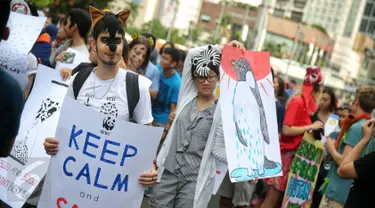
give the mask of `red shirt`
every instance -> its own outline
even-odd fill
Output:
[[[298,127],[301,126],[306,126],[311,124],[310,116],[306,110],[306,107],[304,98],[300,96],[298,96],[293,98],[287,107],[283,124],[285,125]],[[281,151],[296,151],[298,148],[302,140],[304,134],[300,134],[302,135],[294,136],[287,136],[283,135],[281,136],[280,145]]]

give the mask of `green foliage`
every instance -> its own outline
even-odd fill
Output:
[[[326,30],[323,26],[317,24],[313,24],[310,26],[320,31],[324,34],[328,35],[327,31]]]
[[[285,53],[286,44],[285,43],[281,44],[276,44],[276,43],[272,41],[268,41],[264,43],[263,48],[264,51],[268,51],[272,54],[270,55],[279,58],[283,58],[283,57]]]
[[[143,24],[141,29],[139,29],[140,33],[146,32],[149,33],[150,31],[151,24],[152,24],[152,28],[151,33],[158,38],[163,39],[164,39],[167,37],[168,31],[169,29],[163,26],[159,20],[158,19],[154,19],[153,24],[152,21]],[[173,29],[171,34],[171,38],[170,41],[179,44],[184,45],[186,40],[185,39],[184,37],[180,35],[180,31],[177,29]],[[126,31],[129,33],[129,30]]]
[[[132,25],[135,21],[139,13],[139,6],[136,2],[135,4],[133,1],[129,3],[127,3],[128,5],[127,9],[128,7],[131,11],[131,15],[129,16],[128,23],[130,25]]]
[[[171,35],[170,41],[174,43],[179,43],[177,44],[185,45],[186,40],[185,39],[184,37],[179,35],[180,31],[177,29],[173,29]]]
[[[201,42],[204,44],[219,44],[220,42],[220,38],[218,37],[214,37],[216,36],[212,35],[210,36]]]
[[[138,28],[130,26],[127,26],[126,31],[127,33],[131,35],[135,33],[140,34],[142,33],[142,30]]]
[[[229,1],[229,5],[237,8],[241,8],[246,9],[246,8],[248,5],[248,4],[240,2],[231,1],[230,3]],[[257,7],[250,5],[249,6],[249,10],[252,11],[257,11],[258,9]]]
[[[41,9],[44,8],[48,8],[50,9],[52,14],[57,12],[65,13],[66,15],[71,8],[75,8],[88,9],[89,5],[91,4],[97,8],[99,9],[103,9],[107,8],[109,3],[114,0],[33,0],[31,1],[37,8]]]
[[[51,0],[33,0],[32,3],[38,8],[47,8],[55,1]]]
[[[141,29],[142,32],[150,32],[150,29],[152,23],[152,28],[151,33],[158,38],[160,38],[165,39],[168,33],[168,29],[164,27],[158,19],[154,19],[153,22],[151,21],[144,24]]]

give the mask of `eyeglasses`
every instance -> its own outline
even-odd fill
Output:
[[[217,76],[199,76],[195,78],[201,83],[205,82],[206,79],[208,82],[216,82],[217,80]]]

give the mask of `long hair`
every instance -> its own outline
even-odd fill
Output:
[[[151,51],[151,47],[148,39],[143,36],[140,36],[130,42],[129,47],[129,53],[136,45],[140,44],[145,46],[147,51],[146,52],[146,57],[143,64],[140,67],[144,70],[146,70],[150,59]]]
[[[332,88],[326,87],[325,87],[323,91],[323,93],[325,93],[329,95],[331,100],[331,102],[329,108],[331,112],[336,112],[337,108],[337,98]]]

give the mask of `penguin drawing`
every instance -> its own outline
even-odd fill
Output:
[[[230,61],[231,65],[234,69],[237,81],[232,103],[233,105],[233,117],[236,135],[240,144],[246,147],[246,152],[251,165],[248,174],[250,176],[254,175],[263,176],[265,172],[265,169],[272,169],[277,167],[276,163],[267,159],[264,153],[265,149],[265,143],[270,144],[270,141],[267,124],[266,114],[257,82],[251,66],[245,58],[240,58],[240,59]],[[259,127],[253,123],[252,118],[256,118],[254,114],[254,110],[249,103],[242,104],[238,104],[235,102],[236,98],[236,91],[239,86],[239,83],[246,83],[246,85],[241,84],[242,90],[245,90],[252,94],[256,102],[258,109],[260,122]],[[245,85],[249,88],[244,89]]]

